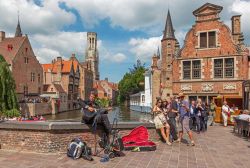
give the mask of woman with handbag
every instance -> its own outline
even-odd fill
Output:
[[[170,127],[168,123],[167,122],[166,118],[162,109],[162,100],[160,99],[158,99],[155,106],[154,105],[153,111],[155,118],[154,116],[154,121],[156,129],[160,129],[161,134],[164,139],[168,145],[172,145],[171,144],[169,140],[169,137]],[[166,132],[165,130],[166,127]]]

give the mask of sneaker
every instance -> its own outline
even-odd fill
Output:
[[[179,137],[176,141],[176,142],[181,143],[181,139]]]

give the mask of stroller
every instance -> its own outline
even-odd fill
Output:
[[[118,120],[116,116],[113,120],[113,121],[111,129],[110,140],[104,133],[101,139],[98,143],[102,150],[98,151],[97,148],[97,140],[96,136],[97,132],[96,130],[97,124],[96,125],[94,121],[93,128],[94,126],[95,144],[95,154],[93,155],[103,157],[99,155],[103,150],[104,154],[108,155],[109,158],[112,158],[121,156],[125,155],[122,152],[124,149],[123,143],[121,138],[119,134],[119,129],[118,131],[117,126]]]

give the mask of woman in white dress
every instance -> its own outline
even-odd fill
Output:
[[[156,103],[156,104],[153,109],[153,113],[155,114],[154,121],[156,129],[160,129],[161,134],[164,139],[168,145],[172,145],[171,144],[169,140],[169,136],[170,128],[169,124],[168,124],[165,116],[163,111],[161,107],[162,107],[162,100],[160,99],[158,99]],[[166,132],[165,130],[166,127]]]

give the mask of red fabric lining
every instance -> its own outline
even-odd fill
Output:
[[[149,137],[148,133],[147,128],[143,126],[139,126],[139,127],[134,128],[129,135],[122,137],[122,140],[124,144],[130,143],[132,142],[136,143],[147,142]]]
[[[139,126],[139,127],[134,128],[129,135],[122,137],[122,142],[123,140],[124,147],[129,149],[131,147],[145,147],[151,149],[157,145],[153,142],[148,140],[149,138],[149,136],[147,128],[143,126]]]

